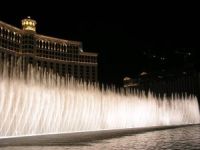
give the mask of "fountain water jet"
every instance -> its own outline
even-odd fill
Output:
[[[166,98],[162,99],[154,97],[151,93],[147,96],[139,94],[136,92],[116,92],[112,88],[105,90],[100,90],[98,84],[88,84],[84,82],[80,82],[67,78],[62,78],[54,73],[43,70],[38,70],[29,66],[25,74],[21,69],[21,67],[15,66],[10,71],[8,62],[1,63],[0,76],[0,137],[32,135],[58,133],[67,133],[81,131],[91,131],[117,129],[170,125],[195,124],[200,123],[200,116],[197,98],[194,96],[181,97],[177,95],[170,99]]]

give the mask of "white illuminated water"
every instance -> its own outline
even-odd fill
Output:
[[[84,131],[111,129],[116,129],[140,127],[158,126],[167,125],[195,124],[200,123],[200,116],[197,98],[194,96],[187,96],[187,97],[175,95],[170,99],[165,98],[161,99],[155,98],[151,93],[147,96],[144,94],[136,92],[116,92],[112,88],[105,90],[100,90],[98,84],[92,85],[93,84],[88,85],[85,83],[79,83],[73,80],[64,80],[51,73],[47,73],[43,75],[33,69],[29,69],[29,74],[26,80],[24,79],[23,75],[18,75],[19,69],[13,69],[11,77],[8,77],[8,72],[7,65],[3,64],[0,69],[0,137],[16,136],[42,134]]]

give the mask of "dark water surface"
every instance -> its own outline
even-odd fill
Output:
[[[62,146],[14,146],[0,147],[0,150],[62,150],[73,149],[77,150],[81,149],[88,150],[108,150],[106,149],[113,150],[131,150],[129,149],[138,150],[158,150],[163,149],[172,150],[179,149],[181,150],[200,149],[200,125],[197,125],[193,126],[188,126],[179,128],[162,130],[158,131],[153,131],[144,133],[129,135],[131,136],[124,136],[115,138],[96,141],[90,142],[81,143],[77,143],[72,145]]]

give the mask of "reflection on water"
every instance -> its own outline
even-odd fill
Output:
[[[151,150],[170,149],[168,150],[177,149],[183,150],[194,149],[200,149],[200,125],[196,126],[191,126],[180,128],[166,130],[150,132],[128,136],[117,138],[103,140],[87,143],[77,143],[77,145],[63,146],[41,147],[37,146],[31,147],[4,147],[0,148],[2,150],[10,150],[8,149],[17,150],[62,150],[73,149],[77,150],[81,149],[86,150],[100,150],[104,149],[123,150],[131,149],[136,150],[142,150],[146,149]]]

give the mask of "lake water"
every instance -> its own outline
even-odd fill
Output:
[[[200,125],[196,125],[194,126],[190,126],[172,129],[168,129],[164,130],[148,132],[139,134],[135,134],[128,136],[124,136],[115,138],[96,141],[84,143],[79,143],[71,145],[63,146],[30,146],[4,147],[0,147],[0,150],[54,150],[66,150],[70,149],[79,150],[108,150],[106,149],[113,150],[131,150],[129,149],[138,150],[156,150],[165,149],[170,150],[177,149],[184,150],[196,149],[200,149]]]

